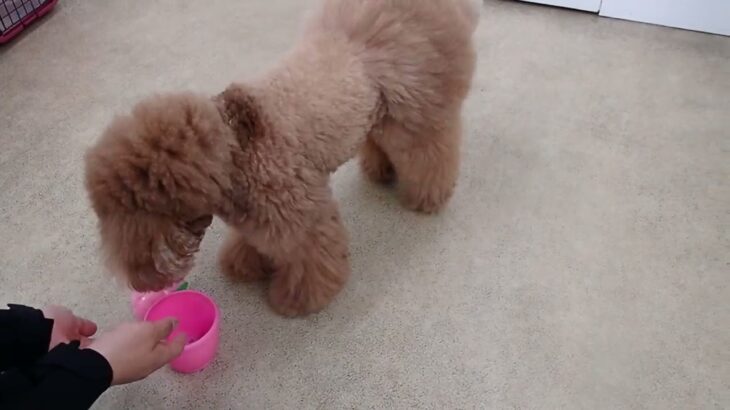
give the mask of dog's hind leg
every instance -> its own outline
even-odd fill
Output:
[[[224,243],[219,256],[219,263],[222,270],[228,277],[234,280],[239,280],[247,282],[262,280],[268,276],[267,274],[271,269],[266,257],[262,256],[255,248],[245,241],[244,235],[233,228]]]
[[[403,204],[408,208],[419,212],[434,213],[443,208],[453,194],[459,170],[461,130],[461,122],[459,113],[454,113],[451,118],[431,127],[421,127],[425,132],[417,134],[406,129],[395,120],[386,120],[384,133],[377,141],[394,165],[398,186]]]

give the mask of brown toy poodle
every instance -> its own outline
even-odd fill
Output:
[[[273,310],[288,316],[302,315],[322,310],[342,288],[349,274],[348,236],[329,186],[330,174],[360,151],[363,173],[378,183],[396,182],[405,207],[430,214],[443,207],[452,194],[458,174],[461,125],[460,111],[471,82],[475,64],[475,53],[471,38],[478,21],[478,6],[471,0],[324,0],[297,44],[278,65],[256,81],[232,85],[214,99],[192,94],[157,95],[138,104],[129,115],[116,118],[86,156],[86,187],[99,220],[103,248],[112,269],[123,274],[135,290],[143,291],[159,290],[188,274],[204,233],[215,215],[232,228],[220,258],[222,270],[231,277],[252,281],[270,277],[269,300]]]

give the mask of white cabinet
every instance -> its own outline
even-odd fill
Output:
[[[643,22],[686,29],[726,35],[730,35],[730,0],[603,0],[600,9],[600,15],[603,16]]]

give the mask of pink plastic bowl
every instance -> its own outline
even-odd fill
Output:
[[[171,293],[161,298],[150,308],[145,317],[144,321],[155,321],[170,317],[176,318],[179,323],[177,327],[167,339],[172,340],[178,333],[183,333],[188,337],[188,342],[181,355],[170,363],[171,369],[183,373],[193,373],[201,370],[211,363],[217,353],[219,342],[220,311],[212,299],[201,292],[189,290],[185,290]]]

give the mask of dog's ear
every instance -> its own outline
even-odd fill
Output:
[[[223,92],[216,97],[217,102],[221,108],[226,121],[235,131],[239,139],[244,138],[249,139],[262,134],[264,131],[264,125],[261,108],[253,95],[247,90],[245,86],[238,84],[232,84]]]

